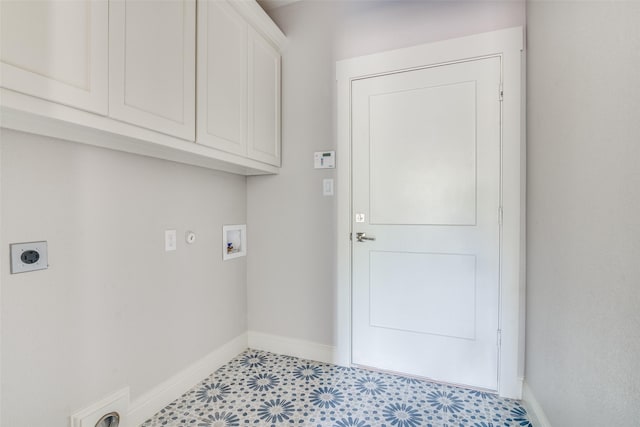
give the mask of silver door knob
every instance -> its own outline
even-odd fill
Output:
[[[375,237],[367,237],[365,233],[361,232],[357,232],[356,234],[356,238],[358,242],[363,242],[366,240],[370,241],[374,241],[376,240]]]

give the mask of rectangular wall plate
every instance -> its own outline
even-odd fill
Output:
[[[10,244],[11,264],[11,274],[21,273],[46,269],[48,268],[48,256],[47,241],[40,241],[38,242],[18,243]]]
[[[165,230],[165,251],[175,251],[177,248],[177,237],[176,230]]]
[[[335,151],[327,151],[323,152],[314,152],[314,169],[331,169],[335,168]]]
[[[334,183],[333,179],[329,178],[327,179],[323,179],[323,195],[326,196],[333,196],[334,194]]]

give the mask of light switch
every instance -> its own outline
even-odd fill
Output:
[[[165,233],[165,251],[175,251],[177,247],[176,230],[166,230]]]
[[[323,195],[326,196],[333,196],[334,192],[334,180],[332,179],[323,179]]]

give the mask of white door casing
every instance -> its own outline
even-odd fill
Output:
[[[348,365],[352,363],[352,259],[352,246],[349,237],[352,230],[352,215],[356,213],[352,208],[352,148],[352,101],[355,97],[354,82],[366,78],[417,69],[492,57],[499,58],[504,92],[501,110],[499,205],[502,209],[502,224],[499,230],[499,286],[498,327],[501,343],[498,349],[497,390],[502,397],[520,398],[522,393],[524,327],[523,323],[524,297],[524,147],[522,119],[523,106],[522,65],[523,29],[518,27],[345,60],[337,63],[338,97],[337,195],[338,209],[338,238],[337,247],[338,269],[337,298],[337,338],[336,359],[339,364]],[[472,270],[467,258],[456,259],[459,265],[459,281],[464,282],[464,275]],[[444,269],[447,264],[433,257],[429,262]],[[461,326],[455,333],[469,333]],[[462,215],[458,221],[468,220]],[[389,321],[379,317],[378,322]],[[495,212],[496,222],[499,215]]]
[[[352,81],[352,199],[354,214],[361,217],[351,225],[354,233],[364,232],[378,240],[353,241],[353,296],[352,363],[497,391],[497,364],[499,229],[498,221],[500,162],[500,57],[488,58],[389,74]]]

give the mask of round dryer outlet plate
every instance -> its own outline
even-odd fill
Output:
[[[119,425],[120,417],[118,413],[116,412],[112,412],[107,414],[106,414],[98,420],[95,427],[118,427]]]

